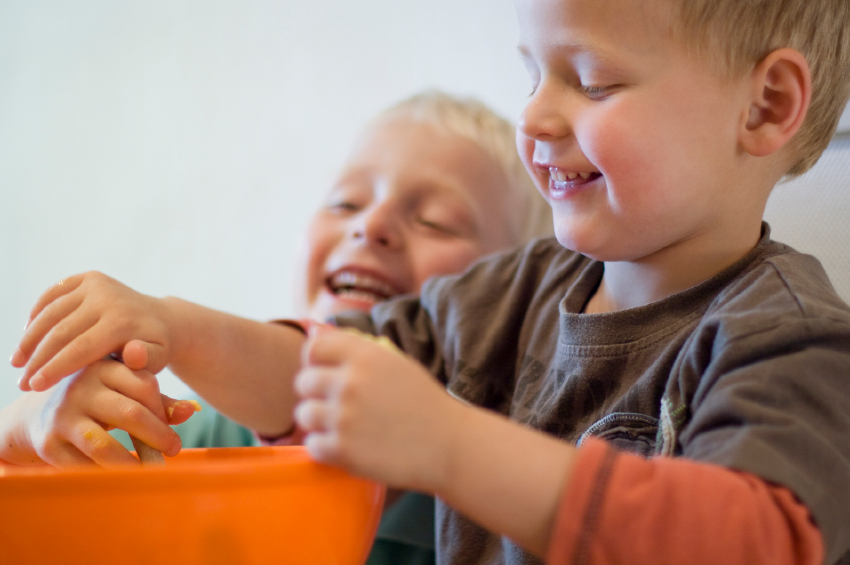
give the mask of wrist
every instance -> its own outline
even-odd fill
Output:
[[[422,491],[434,493],[440,496],[450,492],[456,483],[457,474],[463,465],[464,457],[468,440],[470,420],[474,419],[476,409],[463,401],[446,393],[445,398],[445,408],[439,412],[440,418],[434,433],[429,434],[429,438],[432,444],[426,464],[422,479],[424,483]]]
[[[159,308],[159,316],[162,321],[165,341],[162,345],[167,355],[166,365],[180,365],[182,360],[187,357],[192,348],[191,341],[195,332],[191,327],[193,319],[188,309],[190,303],[179,298],[169,296],[155,299]]]

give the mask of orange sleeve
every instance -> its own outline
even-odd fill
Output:
[[[619,563],[664,565],[721,563],[725,565],[760,565],[821,564],[824,556],[822,539],[807,510],[788,489],[768,483],[755,476],[714,465],[676,458],[645,458],[616,451],[603,441],[591,439],[584,443],[559,506],[547,556],[548,564],[595,565]]]

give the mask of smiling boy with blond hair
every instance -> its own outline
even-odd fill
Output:
[[[850,92],[850,4],[845,0],[516,0],[522,56],[535,88],[517,128],[519,153],[552,207],[557,237],[479,263],[464,274],[426,283],[420,298],[399,298],[364,313],[340,314],[335,323],[391,338],[405,356],[348,333],[317,327],[306,341],[298,329],[238,325],[219,314],[172,303],[162,316],[119,338],[155,364],[169,363],[196,390],[216,397],[225,413],[253,401],[255,419],[267,430],[289,429],[295,396],[281,389],[274,409],[248,386],[222,396],[216,367],[234,361],[218,353],[216,344],[239,342],[238,355],[270,383],[296,374],[295,421],[310,433],[305,442],[313,457],[395,485],[438,495],[438,563],[602,563],[838,563],[850,559],[850,308],[838,298],[817,261],[772,240],[761,216],[772,187],[785,176],[805,172],[828,144]],[[66,354],[35,382],[41,389],[106,351],[95,344]]]

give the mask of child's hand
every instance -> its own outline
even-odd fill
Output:
[[[462,405],[450,397],[422,366],[394,348],[390,349],[371,339],[343,330],[316,327],[303,351],[303,369],[296,379],[295,388],[304,400],[296,407],[295,419],[308,434],[305,444],[311,455],[319,461],[336,465],[397,487],[429,491],[437,481],[436,476],[446,471],[446,455],[449,451],[443,443],[457,422]]]
[[[57,466],[88,464],[110,465],[139,462],[119,442],[106,432],[111,429],[120,428],[167,455],[175,455],[181,448],[180,438],[167,424],[180,424],[196,411],[190,401],[176,401],[160,394],[155,376],[147,371],[134,371],[116,361],[102,359],[47,391],[30,393],[4,411],[0,427],[13,430],[4,440],[2,452],[4,461],[19,464],[46,463]]]
[[[71,277],[50,288],[39,298],[31,312],[25,333],[12,359],[12,366],[26,368],[18,386],[23,390],[45,390],[63,378],[111,354],[117,354],[129,368],[147,369],[155,374],[167,364],[171,340],[164,301],[143,295],[100,273],[90,272]]]

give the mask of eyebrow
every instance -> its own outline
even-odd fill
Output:
[[[595,61],[615,72],[623,70],[623,65],[613,56],[611,51],[594,46],[592,42],[570,41],[558,42],[553,40],[554,49],[562,53],[568,53],[572,55],[578,54],[588,56]],[[519,43],[517,50],[522,58],[527,58],[531,57],[531,53],[525,45]]]

